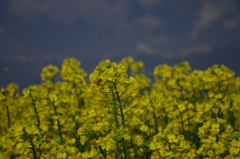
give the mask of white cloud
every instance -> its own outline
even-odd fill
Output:
[[[8,36],[9,37],[5,37],[5,42],[8,44],[12,45],[14,48],[19,49],[23,48],[24,46],[23,42],[20,41],[15,39],[15,38]]]
[[[40,16],[47,16],[50,20],[62,23],[73,23],[79,20],[85,20],[93,23],[96,25],[108,25],[112,24],[118,20],[122,20],[127,12],[128,8],[123,1],[114,2],[110,0],[89,0],[85,1],[81,0],[43,0],[39,1],[27,0],[9,0],[9,5],[11,13],[24,19],[31,20],[31,21],[36,19]]]
[[[149,8],[157,4],[160,0],[138,0],[139,3],[144,7]]]
[[[193,36],[197,36],[200,31],[205,28],[209,26],[214,22],[218,20],[222,17],[224,10],[224,5],[220,4],[222,3],[215,5],[217,4],[213,4],[208,1],[205,1],[204,5],[202,9],[199,14],[200,14],[200,18],[194,23],[194,28],[191,32],[192,37]]]
[[[223,23],[224,27],[228,28],[226,29],[231,29],[235,28],[239,26],[239,21],[236,19],[232,19],[230,20],[224,20]]]
[[[190,47],[186,49],[183,50],[180,54],[180,56],[189,56],[197,54],[203,54],[208,53],[212,49],[210,45],[204,44],[200,44],[202,45]]]
[[[154,50],[148,46],[148,45],[144,43],[141,43],[137,45],[136,48],[137,50],[145,54],[150,55],[154,55]]]
[[[151,44],[156,45],[162,44],[167,42],[171,39],[168,37],[161,36],[154,38],[151,42]]]
[[[148,43],[140,43],[136,45],[137,54],[142,53],[146,55],[149,55],[160,56],[164,58],[170,58],[174,57],[172,53],[163,52],[163,51],[158,49],[156,46],[147,44]]]
[[[158,54],[159,55],[164,58],[171,59],[171,58],[175,57],[172,53],[168,53],[162,52],[159,51]]]
[[[42,56],[44,55],[39,56],[33,55],[35,56],[18,55],[4,55],[3,58],[5,60],[13,61],[24,62],[33,62],[37,63],[42,64],[46,62],[50,63],[53,60],[59,61],[63,60],[58,56],[54,56],[50,55]]]
[[[1,38],[0,43],[0,52],[2,52],[2,50],[5,46],[9,46],[16,49],[20,49],[24,47],[24,43],[11,36],[9,36],[5,31],[4,33],[5,29],[4,28],[0,26],[0,40]]]
[[[130,32],[142,31],[141,32],[141,34],[143,30],[145,32],[150,31],[154,31],[151,29],[159,29],[159,27],[161,27],[165,25],[165,22],[164,22],[160,19],[152,14],[148,13],[140,17],[134,17],[132,21],[128,23],[127,22],[123,22],[122,28]]]
[[[142,16],[144,17],[138,18],[137,22],[138,21],[142,24],[146,26],[154,27],[158,27],[164,25],[164,22],[162,21],[158,18],[151,14],[145,14],[147,15]]]
[[[192,0],[194,1],[190,0],[167,0],[164,2],[168,2],[171,8],[176,11],[179,11],[183,13],[192,14],[196,12],[196,11],[199,7],[203,0]]]

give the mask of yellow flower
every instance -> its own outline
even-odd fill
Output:
[[[27,133],[31,135],[38,134],[39,132],[38,128],[34,125],[30,126],[27,126],[25,129]]]
[[[169,134],[168,136],[168,140],[170,143],[175,142],[177,142],[178,138],[173,134]]]
[[[89,139],[85,136],[80,136],[80,142],[82,145],[86,144],[84,143]]]
[[[185,104],[181,103],[177,105],[179,106],[178,107],[180,111],[184,111],[186,109]]]
[[[124,134],[124,139],[127,140],[131,140],[131,136],[127,133]]]

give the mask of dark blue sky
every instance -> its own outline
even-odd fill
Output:
[[[119,62],[124,57],[130,56],[145,63],[148,72],[153,71],[154,66],[165,63],[172,65],[182,61],[189,61],[193,69],[206,69],[215,64],[224,64],[228,67],[236,72],[239,77],[240,73],[240,0],[196,0],[192,1],[186,0],[137,0],[133,1],[125,0],[20,0],[1,0],[0,6],[0,87],[6,86],[10,82],[16,82],[22,87],[26,87],[33,84],[40,83],[40,74],[42,67],[50,63],[60,66],[64,58],[75,57],[79,59],[82,63],[82,68],[89,73],[90,73],[101,60],[110,59],[115,62]],[[10,72],[5,72],[7,67]]]

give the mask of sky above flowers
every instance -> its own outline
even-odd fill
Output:
[[[124,57],[131,56],[136,60],[143,61],[148,71],[153,71],[154,66],[165,63],[172,65],[184,61],[189,61],[193,69],[205,69],[215,64],[223,64],[233,70],[240,76],[240,66],[239,62],[240,56],[240,0],[196,0],[192,1],[186,0],[136,0],[134,1],[124,0],[19,0],[2,0],[0,3],[0,88],[11,82],[15,82],[24,87],[40,82],[40,74],[42,67],[50,63],[60,66],[64,58],[76,57],[83,64],[80,66],[90,74],[96,66],[101,60],[108,59],[118,62]]]

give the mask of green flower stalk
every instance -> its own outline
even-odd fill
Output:
[[[40,129],[40,123],[41,125],[40,120],[37,108],[33,97],[30,91],[30,94],[29,94],[32,101],[32,103],[35,113],[38,124],[37,124]]]
[[[116,130],[114,131],[122,129],[123,135],[126,133],[125,129],[127,128],[126,125],[126,119],[125,119],[127,114],[125,110],[129,109],[128,108],[128,101],[132,99],[137,95],[137,90],[133,88],[135,87],[134,83],[135,79],[133,77],[127,78],[126,69],[123,65],[114,63],[113,61],[111,64],[110,60],[106,60],[106,61],[100,64],[90,76],[90,80],[91,80],[93,84],[93,88],[95,88],[99,93],[100,98],[102,102],[98,104],[101,105],[108,111],[111,111],[107,108],[111,108],[112,110],[113,117],[115,122],[115,128],[112,129]],[[122,135],[121,137],[116,139],[121,141],[125,158],[129,158],[127,144]],[[118,141],[116,141],[117,147],[118,145]],[[114,154],[118,153],[116,150]]]
[[[12,127],[11,126],[10,122],[11,124],[10,118],[10,114],[8,106],[6,106],[7,116],[8,121],[7,119],[8,123],[8,128]]]
[[[60,144],[63,145],[63,141],[62,130],[61,125],[59,119],[59,115],[58,115],[56,106],[54,102],[55,101],[51,101],[52,105],[54,109],[54,112],[56,117],[58,129],[60,138]]]

